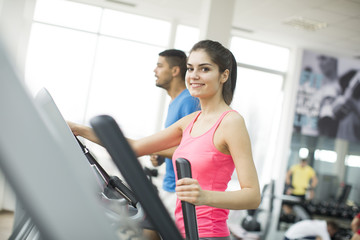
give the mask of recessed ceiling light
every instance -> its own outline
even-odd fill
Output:
[[[132,7],[136,7],[136,4],[131,2],[119,0],[106,0],[104,1],[112,2],[114,3],[123,5]]]
[[[299,16],[294,16],[285,20],[283,23],[290,26],[294,28],[301,29],[309,31],[317,31],[321,29],[325,28],[329,25],[325,22],[317,21],[318,20],[307,19],[303,17]]]
[[[253,33],[254,31],[250,29],[243,28],[235,26],[232,26],[232,29],[235,30],[248,33]]]

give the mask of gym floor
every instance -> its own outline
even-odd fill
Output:
[[[7,240],[10,236],[12,232],[14,217],[14,212],[10,211],[6,211],[2,210],[4,211],[0,211],[0,240]],[[232,240],[241,239],[239,238],[238,238],[233,235],[231,237]],[[282,239],[282,234],[280,234],[281,236],[281,238],[272,238],[275,239]],[[280,237],[279,235],[278,237]]]
[[[0,240],[5,240],[9,238],[11,234],[12,230],[14,217],[14,213],[11,211],[0,211]]]

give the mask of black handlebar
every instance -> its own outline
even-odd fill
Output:
[[[184,218],[184,222],[186,234],[186,239],[189,240],[199,240],[197,222],[196,211],[195,206],[189,202],[181,201],[182,206],[182,210]],[[176,167],[177,171],[178,179],[187,178],[192,178],[191,166],[190,162],[186,159],[182,158],[178,158],[177,160],[176,158]]]

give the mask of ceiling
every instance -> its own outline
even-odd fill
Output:
[[[321,50],[329,52],[340,53],[347,56],[360,57],[360,0],[250,0],[236,0],[236,5],[234,19],[234,26],[249,29],[253,31],[253,35],[257,38],[261,38],[265,40],[290,46],[295,46]],[[293,27],[283,23],[290,19],[296,17],[301,17],[309,22],[315,22],[326,23],[327,27],[317,30],[309,30]]]
[[[320,51],[330,54],[334,54],[342,56],[360,58],[360,0],[235,0],[233,23],[233,31],[238,35],[249,38],[292,48],[297,47]],[[202,0],[75,0],[81,2],[85,2],[105,7],[117,9],[159,18],[176,20],[178,22],[195,26],[199,26],[201,12],[204,8],[202,5]],[[312,29],[315,22],[326,27],[318,30]],[[290,20],[297,20],[296,24],[302,23],[302,25],[290,25],[284,23]],[[298,26],[308,26],[307,30]],[[223,0],[224,4],[227,2]]]

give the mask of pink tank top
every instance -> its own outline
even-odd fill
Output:
[[[190,133],[194,124],[201,112],[200,111],[194,119],[184,131],[181,142],[179,146],[174,153],[172,159],[175,171],[176,179],[178,179],[177,176],[175,160],[178,158],[185,158],[191,163],[192,173],[192,177],[197,180],[203,190],[225,191],[230,180],[235,167],[232,157],[217,150],[213,142],[214,134],[225,115],[234,109],[224,112],[214,125],[205,133],[197,137],[192,137]],[[225,237],[230,235],[226,222],[228,217],[229,210],[216,208],[203,205],[201,206],[196,206],[197,221],[199,234],[199,237]],[[175,213],[176,223],[181,233],[185,236],[184,222],[182,213],[181,202],[177,198]]]

